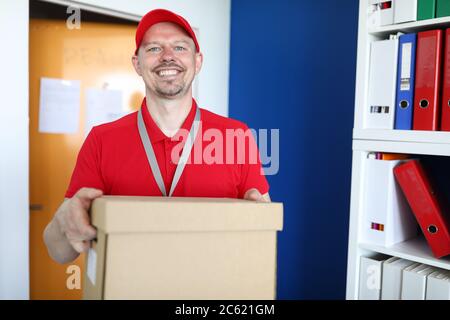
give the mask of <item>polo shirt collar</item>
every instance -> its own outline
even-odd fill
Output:
[[[158,126],[150,114],[146,102],[146,98],[144,98],[141,106],[142,110],[143,117],[148,134],[151,141],[153,143],[159,142],[165,139],[171,140],[171,138],[165,135]],[[191,108],[183,124],[179,130],[183,129],[189,131],[191,127],[195,117],[197,106],[195,99],[192,99],[192,103]],[[180,132],[178,130],[177,134]]]

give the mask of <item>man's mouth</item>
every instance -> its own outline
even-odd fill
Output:
[[[156,74],[160,77],[164,78],[168,77],[177,76],[181,71],[182,70],[174,69],[164,69],[156,71]]]

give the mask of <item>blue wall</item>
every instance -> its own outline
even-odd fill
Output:
[[[271,188],[270,193],[274,201],[283,201],[285,206],[285,226],[279,237],[278,266],[278,299],[345,299],[346,268],[351,172],[351,147],[353,120],[357,33],[358,1],[350,0],[337,1],[333,0],[308,1],[300,0],[232,0],[231,20],[230,117],[242,120],[253,128],[280,128],[280,169],[278,174],[268,177]]]

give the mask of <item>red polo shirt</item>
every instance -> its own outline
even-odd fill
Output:
[[[185,197],[219,197],[242,198],[247,190],[255,188],[263,194],[267,193],[269,188],[266,178],[262,173],[260,160],[254,139],[248,136],[244,145],[237,142],[237,137],[233,145],[226,140],[227,133],[249,129],[244,123],[215,114],[205,109],[201,109],[201,125],[193,146],[189,163],[187,163],[172,196]],[[85,140],[79,153],[69,186],[65,196],[71,198],[82,186],[100,189],[107,195],[163,196],[152,174],[138,130],[136,111],[116,121],[94,127]],[[169,190],[177,165],[171,155],[174,147],[180,150],[180,142],[166,136],[159,128],[150,115],[144,98],[142,105],[143,117],[167,191]],[[182,127],[186,132],[191,128],[197,107],[194,99],[192,107]],[[256,160],[249,155],[256,149]],[[223,139],[216,138],[221,134]],[[213,158],[205,156],[212,154]]]

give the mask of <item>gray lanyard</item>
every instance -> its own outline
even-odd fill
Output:
[[[138,128],[141,140],[143,144],[151,170],[156,181],[163,196],[167,196],[167,192],[165,186],[157,160],[150,140],[144,122],[141,108],[138,113]],[[172,196],[175,188],[180,178],[188,159],[200,126],[200,108],[197,107],[195,117],[191,127],[180,158],[173,179],[168,197]]]

